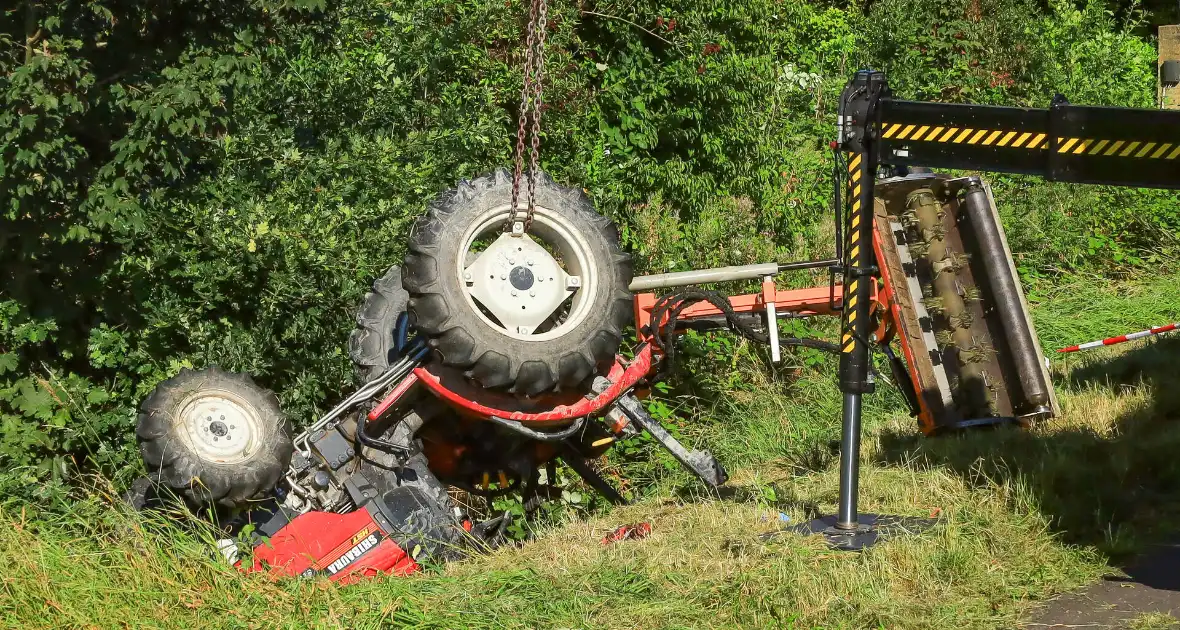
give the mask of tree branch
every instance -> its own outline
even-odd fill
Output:
[[[28,64],[32,58],[34,45],[41,35],[42,31],[38,26],[38,0],[27,0],[26,5],[25,34],[25,63]]]
[[[599,17],[621,21],[631,25],[652,36],[672,46],[676,46],[677,45],[654,32],[632,21],[622,17],[605,14],[587,10],[583,10],[580,12],[584,15],[591,15]]]

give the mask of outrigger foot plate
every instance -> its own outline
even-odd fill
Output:
[[[883,540],[900,536],[918,534],[928,529],[937,523],[937,519],[873,514],[859,514],[855,528],[842,528],[837,526],[837,517],[833,515],[817,518],[802,524],[769,533],[762,536],[763,541],[786,532],[791,532],[806,535],[821,535],[833,550],[860,551]]]

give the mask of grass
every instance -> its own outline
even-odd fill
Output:
[[[1170,614],[1154,612],[1138,615],[1128,623],[1130,630],[1173,630],[1180,626],[1180,620]]]
[[[321,627],[530,628],[1004,628],[1015,627],[1038,602],[1091,581],[1162,533],[1154,524],[1180,504],[1180,371],[1180,337],[1059,358],[1054,375],[1063,408],[1063,417],[1031,430],[994,430],[936,439],[920,438],[886,386],[870,400],[861,492],[862,511],[939,517],[939,525],[924,534],[896,539],[859,555],[829,551],[816,539],[783,534],[764,541],[759,535],[781,527],[780,512],[796,523],[836,507],[837,471],[829,441],[835,438],[839,401],[829,366],[786,365],[768,373],[747,360],[736,367],[744,380],[704,383],[686,409],[695,421],[678,428],[687,439],[710,446],[732,469],[731,489],[722,497],[707,497],[681,472],[648,471],[656,483],[642,501],[544,530],[536,541],[404,579],[376,580],[343,589],[324,582],[245,576],[212,560],[211,546],[198,535],[120,511],[98,490],[63,516],[37,516],[29,506],[7,505],[0,510],[0,627],[27,628],[92,627],[281,628]],[[1179,278],[1166,278],[1130,288],[1092,283],[1032,296],[1041,338],[1049,348],[1166,321],[1178,298]],[[651,521],[651,537],[603,547],[599,539],[620,523]],[[1163,618],[1143,619],[1143,628],[1167,627]]]
[[[1180,320],[1180,273],[1160,276],[1114,281],[1098,277],[1075,277],[1065,281],[1036,281],[1026,288],[1041,342],[1047,348],[1055,349],[1078,343],[1136,331]]]

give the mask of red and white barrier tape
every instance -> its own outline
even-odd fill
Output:
[[[1178,322],[1138,332],[1072,346],[1059,350],[1060,353],[1066,353],[1112,345],[1132,340],[1177,330],[1180,330],[1180,322]]]

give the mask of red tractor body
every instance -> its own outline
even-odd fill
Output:
[[[386,574],[404,576],[418,571],[420,567],[392,536],[397,533],[384,530],[368,510],[360,509],[347,514],[312,511],[298,516],[266,541],[254,547],[250,564],[240,561],[236,565],[248,572],[266,571],[285,576],[296,577],[326,576],[331,580],[346,584],[363,578]]]

